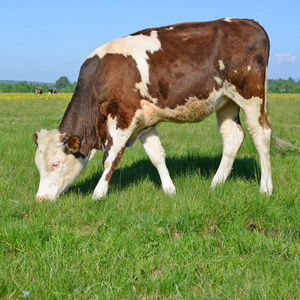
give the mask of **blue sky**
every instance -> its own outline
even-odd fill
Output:
[[[0,0],[0,80],[18,80],[50,82],[55,82],[60,76],[67,76],[72,82],[77,80],[80,67],[89,53],[104,43],[145,28],[167,25],[181,22],[200,21],[207,21],[225,17],[248,18],[258,21],[268,32],[271,42],[271,48],[268,78],[300,78],[300,0],[256,0],[250,1],[237,0],[232,1],[228,0],[182,0],[153,0],[149,1],[123,0],[87,0],[41,1]]]

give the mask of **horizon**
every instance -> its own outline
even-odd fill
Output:
[[[5,79],[0,79],[0,85],[5,83],[2,83],[6,81],[9,82],[14,82],[13,84],[21,83],[25,82],[31,84],[41,84],[45,85],[52,84],[54,85],[57,80],[61,77],[63,77],[64,76],[60,76],[58,79],[53,82],[45,82],[37,80],[32,80],[34,81],[29,80],[25,80]],[[287,78],[268,78],[268,80],[289,80],[287,79],[292,78],[295,82],[299,82],[300,80],[300,78],[295,78],[289,77]],[[72,83],[76,82],[77,84],[77,80],[75,81],[68,80]],[[9,84],[8,82],[7,84]]]
[[[208,3],[204,3],[194,0],[188,0],[183,3],[177,0],[167,0],[163,2],[157,0],[138,2],[131,0],[124,2],[117,0],[112,3],[103,3],[93,0],[82,2],[77,0],[61,2],[57,0],[50,2],[39,2],[35,0],[28,2],[17,0],[12,0],[1,5],[0,22],[3,43],[0,49],[0,77],[4,80],[35,82],[55,82],[58,78],[65,76],[72,82],[77,81],[81,65],[89,54],[95,49],[105,43],[145,28],[158,27],[182,22],[207,21],[228,17],[253,19],[261,24],[269,35],[271,46],[268,71],[268,79],[286,79],[290,77],[294,79],[300,79],[300,23],[297,18],[300,10],[300,0],[288,0],[284,2],[277,0],[264,2],[256,0],[246,3],[235,0],[225,3],[219,0]]]

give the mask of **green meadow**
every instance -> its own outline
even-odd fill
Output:
[[[35,198],[39,183],[39,174],[34,162],[36,146],[32,140],[32,133],[43,128],[52,129],[57,128],[72,94],[45,95],[25,94],[0,94],[0,299],[18,299],[24,297],[32,299],[300,299],[300,152],[300,94],[269,94],[269,113],[272,125],[271,161],[274,191],[270,198],[259,193],[260,169],[258,155],[241,113],[242,125],[246,133],[246,138],[234,164],[233,171],[224,185],[211,191],[210,184],[220,162],[222,153],[222,141],[218,131],[215,114],[198,124],[162,124],[158,126],[158,132],[167,155],[167,164],[177,191],[176,197],[165,196],[160,185],[160,178],[139,142],[135,147],[126,150],[119,166],[113,174],[107,197],[100,200],[93,200],[91,196],[102,172],[102,152],[97,153],[84,172],[62,196],[54,202],[36,203]],[[277,137],[287,143],[279,144]]]

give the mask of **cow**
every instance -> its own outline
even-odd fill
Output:
[[[38,94],[42,94],[42,88],[40,87],[35,87],[35,93]]]
[[[39,188],[36,197],[36,201],[53,200],[71,185],[84,169],[97,150],[103,150],[103,173],[93,193],[93,198],[97,199],[106,196],[110,179],[121,158],[126,147],[132,147],[139,138],[151,161],[158,171],[164,192],[169,195],[174,195],[176,191],[165,163],[165,153],[155,127],[159,122],[199,122],[215,112],[219,129],[223,142],[223,153],[219,167],[211,183],[212,188],[224,182],[228,176],[245,136],[239,117],[240,108],[244,111],[246,122],[260,157],[261,173],[260,191],[271,196],[272,188],[270,157],[270,144],[271,128],[267,114],[267,70],[269,54],[269,38],[264,29],[254,20],[227,18],[209,22],[183,23],[156,28],[146,29],[112,41],[103,45],[91,53],[84,62],[80,70],[77,86],[58,128],[50,131],[43,129],[32,136],[38,146],[35,157],[35,161],[40,174]]]
[[[57,90],[55,89],[49,89],[48,92],[48,94],[56,94],[57,92]]]

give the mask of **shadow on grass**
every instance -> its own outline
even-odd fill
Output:
[[[207,178],[216,173],[221,160],[221,156],[207,157],[189,155],[188,156],[173,158],[167,158],[166,162],[170,175],[173,180],[180,176],[195,174],[201,177]],[[129,166],[122,167],[122,161],[120,166],[114,172],[110,184],[111,187],[120,188],[122,189],[130,185],[137,185],[146,178],[149,178],[156,186],[161,187],[161,182],[157,170],[152,164],[149,159],[142,159]],[[234,163],[230,178],[241,178],[247,180],[257,180],[260,175],[260,168],[255,158],[237,158]],[[84,180],[72,186],[69,190],[71,192],[80,190],[80,193],[86,195],[91,195],[101,176],[102,168],[100,167],[98,172],[93,173]]]

